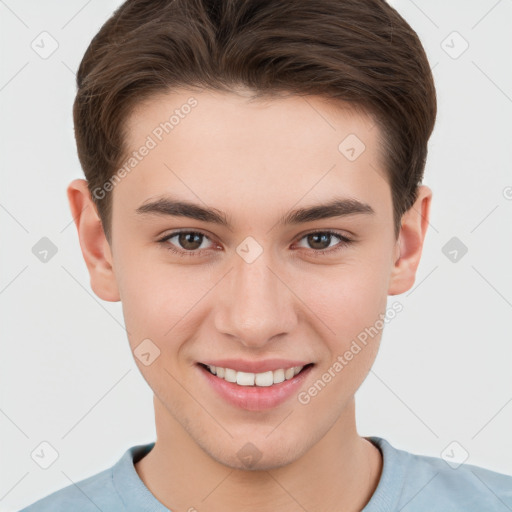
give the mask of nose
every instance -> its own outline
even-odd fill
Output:
[[[256,260],[250,263],[235,255],[234,267],[227,275],[217,288],[215,300],[215,326],[219,333],[237,338],[244,346],[255,348],[261,348],[278,336],[282,336],[292,332],[297,324],[297,309],[298,302],[286,278],[281,277],[264,251]]]

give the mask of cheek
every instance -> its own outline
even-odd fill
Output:
[[[379,315],[385,312],[386,307],[389,276],[389,258],[365,258],[358,253],[357,257],[346,260],[343,264],[324,268],[314,274],[304,274],[301,279],[295,280],[300,285],[297,294],[302,297],[306,297],[305,301],[309,307],[323,322],[322,332],[332,339],[334,344],[344,344],[360,333],[364,329],[373,325],[379,319]]]
[[[216,275],[201,271],[196,266],[194,270],[189,269],[186,273],[176,265],[170,265],[155,261],[135,262],[125,261],[124,269],[125,273],[120,288],[123,312],[130,345],[133,351],[144,340],[149,338],[159,347],[163,361],[170,366],[176,354],[187,339],[192,336],[200,323],[204,312],[205,298],[214,286],[217,279]]]
[[[132,348],[146,338],[154,339],[157,343],[165,338],[165,334],[177,321],[177,317],[183,316],[185,311],[181,312],[182,302],[178,297],[183,297],[175,280],[170,279],[169,271],[163,266],[146,261],[139,260],[135,257],[124,257],[117,267],[122,269],[122,276],[118,281],[125,323]]]
[[[375,265],[363,265],[360,261],[357,265],[347,266],[332,274],[332,279],[325,279],[308,294],[308,304],[322,321],[318,325],[324,334],[322,339],[325,349],[315,380],[302,390],[302,394],[298,397],[301,404],[310,404],[317,411],[329,411],[329,416],[333,422],[364,381],[370,370],[377,355],[384,325],[382,318],[386,311],[387,295],[387,279],[383,277],[382,267]]]

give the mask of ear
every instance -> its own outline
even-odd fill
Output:
[[[429,221],[432,193],[431,189],[423,185],[418,188],[417,199],[410,209],[404,213],[402,217],[400,230],[396,248],[396,253],[397,257],[392,270],[388,292],[389,295],[395,295],[403,293],[411,288],[415,281],[416,271],[419,264],[425,237]]]
[[[119,301],[120,297],[113,268],[111,249],[105,236],[102,224],[95,205],[91,197],[86,180],[76,179],[70,183],[67,189],[67,195],[72,215],[77,228],[81,250],[90,275],[91,288],[98,297],[106,301],[115,302]]]

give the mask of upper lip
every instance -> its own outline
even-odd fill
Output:
[[[311,362],[309,361],[302,361],[282,359],[270,359],[257,361],[253,361],[240,359],[220,359],[218,360],[214,360],[202,361],[202,364],[219,367],[232,369],[238,371],[253,373],[262,373],[279,369],[287,369],[292,367],[305,366]]]

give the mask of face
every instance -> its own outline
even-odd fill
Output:
[[[129,150],[138,150],[137,163],[113,189],[112,262],[132,351],[147,354],[135,360],[156,397],[159,413],[184,429],[200,448],[214,459],[232,467],[244,468],[244,450],[252,453],[254,468],[278,467],[298,459],[342,419],[377,355],[381,332],[367,339],[349,361],[346,355],[363,331],[377,324],[384,313],[398,247],[394,236],[391,191],[382,166],[378,129],[369,118],[334,105],[319,97],[284,96],[250,102],[247,92],[182,91],[153,98],[138,107],[127,124]],[[208,364],[230,370],[215,370],[215,376],[207,369]],[[164,124],[175,110],[172,128]],[[296,371],[280,372],[297,366],[303,370],[289,378]],[[253,374],[266,374],[256,378],[261,385],[254,385]]]

